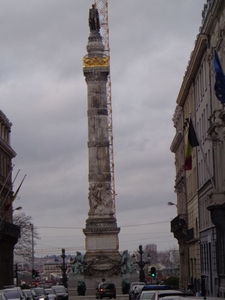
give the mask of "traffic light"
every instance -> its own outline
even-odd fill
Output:
[[[39,277],[39,272],[37,270],[33,269],[32,270],[32,279],[34,279],[38,277]]]
[[[155,267],[151,267],[151,269],[150,273],[151,277],[156,277],[156,271]]]
[[[35,270],[35,278],[39,277],[39,272]]]

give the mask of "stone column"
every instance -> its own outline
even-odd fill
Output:
[[[88,194],[89,206],[88,218],[86,221],[86,227],[83,231],[86,237],[85,241],[86,249],[84,271],[86,275],[108,276],[120,274],[120,262],[121,258],[118,249],[119,249],[118,234],[120,230],[117,226],[117,222],[114,216],[111,188],[110,157],[109,152],[108,110],[107,109],[107,90],[106,86],[109,73],[109,57],[104,56],[104,46],[102,42],[102,38],[98,31],[91,31],[88,41],[87,49],[88,53],[83,60],[83,70],[87,85],[88,103],[88,143],[89,165],[89,174],[88,178],[89,184],[89,196]]]

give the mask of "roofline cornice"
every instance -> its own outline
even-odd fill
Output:
[[[214,28],[216,22],[218,22],[218,16],[221,11],[223,6],[225,6],[225,0],[218,0],[214,1],[208,12],[203,24],[201,28],[201,32],[197,36],[197,40],[196,40],[194,49],[191,54],[189,62],[186,70],[180,90],[177,99],[176,103],[181,106],[183,106],[187,97],[190,88],[193,81],[196,76],[204,54],[206,50],[209,45],[209,39],[211,35]]]

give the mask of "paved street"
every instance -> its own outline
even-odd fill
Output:
[[[70,295],[69,300],[92,300],[96,299],[95,296],[89,295],[85,296],[71,296]],[[118,294],[116,300],[127,300],[129,299],[128,294],[124,295],[120,294]],[[107,300],[110,298],[102,298]]]

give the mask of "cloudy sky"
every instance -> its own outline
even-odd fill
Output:
[[[14,186],[14,191],[26,173],[27,175],[14,206],[22,206],[24,214],[32,216],[34,226],[38,228],[41,238],[36,245],[36,255],[44,253],[43,249],[66,248],[82,249],[85,240],[82,230],[85,226],[89,207],[88,201],[87,102],[87,89],[82,70],[82,57],[87,54],[86,47],[89,33],[88,20],[88,12],[94,0],[19,0],[0,0],[1,9],[0,14],[0,108],[12,123],[11,144],[17,155],[14,161],[14,176],[21,169]],[[109,37],[110,41],[115,174],[116,206],[117,223],[121,230],[119,237],[120,250],[136,250],[140,244],[155,243],[160,251],[177,246],[177,241],[170,232],[170,222],[176,215],[176,207],[167,205],[167,201],[176,202],[176,195],[173,188],[175,179],[174,156],[170,151],[170,146],[175,133],[172,120],[181,83],[202,19],[201,14],[205,0],[109,0]]]

